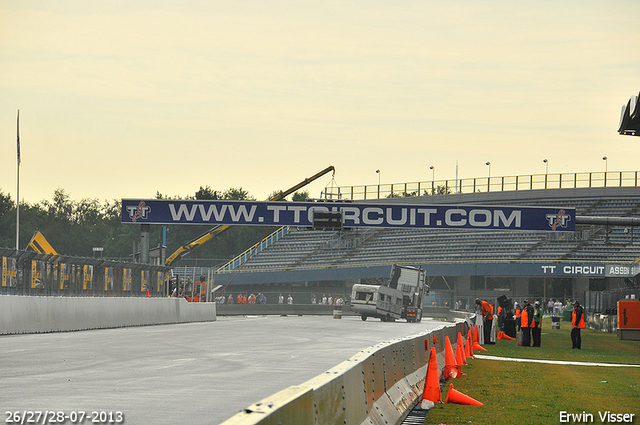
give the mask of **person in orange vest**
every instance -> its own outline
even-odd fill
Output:
[[[585,328],[584,311],[579,302],[575,300],[574,304],[574,308],[572,314],[572,323],[571,340],[572,338],[573,349],[581,349],[581,329]]]
[[[478,298],[476,298],[475,304],[480,308],[480,312],[483,318],[484,340],[484,344],[495,344],[495,342],[491,342],[491,332],[493,321],[493,310],[490,304],[487,302]]]
[[[515,307],[516,313],[515,318],[517,331],[520,331],[521,327],[521,319],[522,309],[521,305],[517,302],[515,302]]]
[[[256,303],[256,298],[254,294],[253,293],[249,296],[248,300],[249,304],[253,304],[252,305]]]
[[[238,294],[237,299],[237,304],[242,304],[242,294]]]
[[[534,325],[534,310],[526,298],[524,301],[524,307],[521,314],[522,345],[522,346],[531,347],[531,330]]]

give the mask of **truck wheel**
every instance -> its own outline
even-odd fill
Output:
[[[366,315],[362,315],[361,318],[362,321],[366,321],[367,320],[367,316]]]

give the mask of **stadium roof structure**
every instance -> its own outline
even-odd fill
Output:
[[[241,266],[216,272],[216,284],[256,284],[337,281],[388,277],[391,264],[409,264],[423,267],[429,276],[532,276],[565,277],[615,277],[632,278],[640,273],[640,228],[590,224],[576,226],[576,232],[500,231],[496,230],[380,229],[376,228],[334,232],[289,228],[277,241],[253,256]],[[389,203],[420,204],[553,207],[571,207],[576,209],[576,215],[588,217],[640,217],[640,187],[603,187],[458,194],[397,198],[371,201]]]

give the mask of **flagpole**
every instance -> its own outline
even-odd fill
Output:
[[[17,120],[17,180],[16,203],[16,250],[19,250],[19,231],[20,227],[19,218],[20,201],[19,190],[20,186],[19,181],[20,175],[19,170],[20,172],[20,161],[21,163],[20,154],[20,148],[19,125],[19,111],[18,109]]]

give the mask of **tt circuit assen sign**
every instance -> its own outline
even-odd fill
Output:
[[[366,227],[397,228],[472,229],[535,231],[575,231],[575,209],[567,208],[457,206],[400,204],[363,204],[339,202],[325,203],[321,202],[245,201],[163,200],[122,199],[122,223],[159,224],[258,225],[312,227],[315,212],[329,212],[340,213],[344,228]]]

